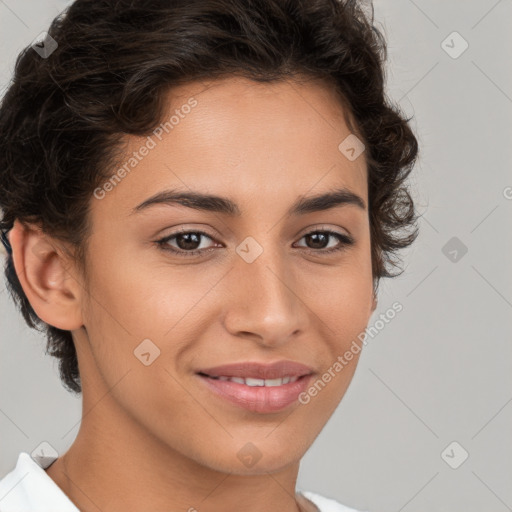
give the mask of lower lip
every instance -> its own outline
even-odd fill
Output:
[[[253,412],[264,413],[269,413],[281,411],[285,409],[295,402],[300,394],[305,391],[309,384],[312,374],[301,377],[294,382],[277,386],[251,386],[230,381],[222,381],[197,374],[210,390],[234,404]]]

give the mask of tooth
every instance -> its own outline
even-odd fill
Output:
[[[284,379],[278,378],[274,379],[266,379],[265,382],[265,386],[279,386],[282,384],[282,380]]]
[[[300,377],[296,376],[292,377],[287,376],[283,378],[269,379],[247,378],[235,377],[221,376],[211,377],[223,381],[231,381],[236,383],[243,384],[253,387],[260,386],[264,386],[273,387],[295,382]]]
[[[249,386],[263,386],[265,385],[265,381],[263,379],[249,378],[245,378],[245,384]]]

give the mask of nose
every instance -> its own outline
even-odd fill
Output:
[[[308,310],[301,295],[300,282],[296,274],[278,253],[266,250],[251,264],[237,257],[234,262],[235,267],[229,274],[229,296],[224,318],[225,327],[233,336],[253,339],[261,345],[272,347],[278,347],[285,344],[306,330],[308,319]]]

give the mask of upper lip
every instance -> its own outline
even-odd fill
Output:
[[[287,360],[283,360],[272,363],[244,362],[223,365],[210,368],[201,369],[196,373],[202,373],[212,377],[217,377],[221,376],[247,378],[271,379],[282,378],[286,376],[295,377],[299,377],[313,373],[313,369],[303,364]]]

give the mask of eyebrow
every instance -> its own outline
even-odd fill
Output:
[[[188,192],[176,190],[164,190],[150,197],[132,209],[130,215],[145,210],[151,206],[160,204],[171,205],[179,205],[198,210],[219,213],[237,217],[241,216],[241,211],[237,204],[228,198],[215,195],[205,194],[193,191]],[[297,216],[309,213],[327,210],[336,207],[348,205],[353,205],[362,210],[366,210],[365,202],[360,196],[345,188],[340,188],[309,197],[301,197],[289,208],[287,215]]]

